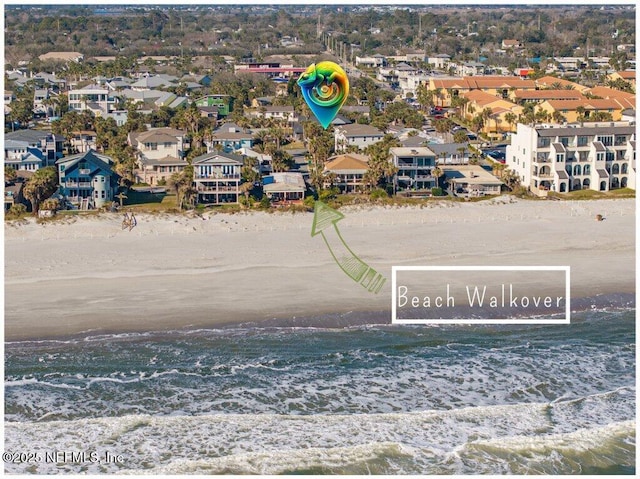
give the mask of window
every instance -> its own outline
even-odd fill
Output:
[[[101,193],[101,198],[104,199],[105,199],[106,192],[103,190]]]
[[[568,146],[569,142],[569,138],[567,137],[560,137],[559,139],[561,144],[565,146],[565,147]]]
[[[588,145],[589,141],[589,137],[587,136],[578,136],[577,141],[577,146],[584,146]]]
[[[597,153],[596,158],[597,161],[603,161],[604,159],[604,153]]]
[[[556,162],[564,162],[564,154],[556,154]]]
[[[538,147],[548,147],[550,144],[550,138],[546,137],[543,137],[538,139]]]
[[[627,141],[627,137],[623,135],[617,135],[615,138],[615,145],[618,146],[625,145]]]
[[[615,160],[615,156],[614,152],[607,151],[606,154],[606,161],[613,161]]]
[[[597,137],[597,141],[601,141],[605,146],[612,146],[613,144],[613,135],[598,135]]]

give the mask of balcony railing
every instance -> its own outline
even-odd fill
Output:
[[[197,186],[196,189],[199,192],[213,193],[220,192],[235,192],[235,193],[239,192],[239,189],[235,187],[223,187],[209,186],[203,185],[201,186]]]
[[[90,188],[92,187],[91,182],[82,181],[78,182],[75,182],[67,180],[68,181],[64,184],[68,187],[79,188]]]
[[[242,175],[238,174],[212,174],[210,175],[195,175],[195,180],[201,179],[214,180],[235,179],[240,179]]]

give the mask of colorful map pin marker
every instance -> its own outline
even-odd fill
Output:
[[[306,70],[300,77],[297,82],[301,89],[305,101],[320,123],[325,129],[329,126],[346,100],[349,90],[349,82],[346,74],[340,66],[333,62],[328,61],[324,61],[309,66]]]

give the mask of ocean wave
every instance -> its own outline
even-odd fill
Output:
[[[481,440],[465,445],[456,452],[463,464],[471,467],[477,473],[540,474],[589,474],[602,473],[621,466],[628,468],[635,468],[635,421],[624,421],[596,428],[586,428],[567,433],[536,436],[511,436],[508,440],[500,439]]]
[[[5,449],[9,451],[25,448],[39,452],[46,450],[84,450],[122,454],[125,462],[108,466],[105,472],[165,474],[199,473],[268,474],[294,473],[375,474],[553,473],[560,474],[601,470],[615,466],[633,467],[635,460],[635,421],[627,420],[594,427],[568,428],[568,424],[553,424],[548,411],[556,406],[548,404],[520,404],[511,406],[472,407],[448,411],[428,411],[409,413],[295,416],[262,414],[190,416],[186,417],[135,415],[119,417],[33,423],[7,423]],[[58,471],[55,464],[39,464],[36,473],[52,473]],[[7,465],[7,472],[25,472],[17,465]],[[68,466],[68,472],[79,472],[81,465]]]

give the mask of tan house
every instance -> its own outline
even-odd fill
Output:
[[[509,113],[513,114],[516,118],[523,113],[523,107],[515,104],[506,99],[502,99],[480,90],[474,90],[462,95],[469,101],[465,106],[465,117],[468,121],[488,107],[492,112],[491,116],[485,123],[482,131],[486,133],[494,132],[496,133],[510,131],[515,131],[515,122],[509,123],[506,119]]]
[[[613,99],[590,99],[586,98],[581,100],[548,100],[541,103],[536,109],[545,111],[552,116],[554,112],[558,112],[564,117],[567,122],[572,123],[578,122],[582,112],[584,119],[587,119],[597,112],[606,112],[611,114],[613,122],[621,119],[624,108],[619,102]]]
[[[324,174],[327,177],[326,186],[332,185],[338,188],[341,193],[353,193],[358,192],[362,189],[364,176],[368,168],[368,156],[359,154],[349,153],[331,157],[325,165]]]
[[[611,88],[603,86],[597,86],[590,89],[589,92],[592,95],[606,99],[611,99],[615,100],[620,103],[622,107],[627,108],[636,109],[636,95],[634,94]]]
[[[636,74],[635,70],[626,70],[612,73],[606,78],[610,81],[614,81],[620,79],[625,81],[631,84],[635,93],[636,81]]]
[[[460,96],[471,91],[478,90],[493,96],[506,99],[510,97],[510,93],[515,90],[532,91],[536,89],[536,85],[533,80],[529,80],[514,76],[470,76],[472,77],[449,78],[440,79],[436,78],[430,78],[428,90],[435,92],[434,103],[438,106],[451,106],[451,102],[452,98]]]
[[[576,90],[554,89],[546,89],[542,90],[515,90],[510,94],[510,98],[515,102],[519,104],[523,104],[529,102],[540,103],[547,100],[579,100],[584,98],[584,96],[581,92]]]
[[[503,39],[501,45],[502,49],[518,49],[522,48],[522,45],[520,41],[515,39]]]
[[[545,76],[535,80],[535,84],[537,88],[544,89],[562,89],[575,90],[580,92],[585,93],[589,88],[580,84],[571,81],[556,77],[550,76]]]
[[[184,156],[187,146],[184,138],[185,132],[181,130],[166,127],[162,128],[154,128],[144,132],[130,132],[128,136],[128,143],[137,150],[138,164],[137,176],[142,182],[152,185],[156,185],[169,179],[172,174],[181,172],[187,164],[184,160]]]
[[[153,128],[144,132],[130,132],[128,136],[128,143],[137,150],[140,156],[149,159],[158,159],[168,157],[172,157],[178,159],[182,159],[186,150],[185,141],[185,131],[167,127],[162,128]]]

